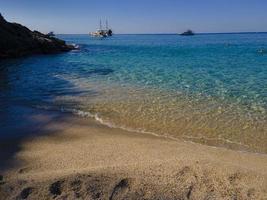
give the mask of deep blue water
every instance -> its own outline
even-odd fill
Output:
[[[42,55],[0,62],[0,97],[3,102],[12,102],[26,105],[65,110],[74,110],[80,113],[91,113],[107,123],[117,126],[190,140],[217,146],[226,146],[233,149],[236,144],[237,148],[261,152],[267,152],[266,112],[267,108],[267,34],[246,34],[203,34],[190,37],[184,37],[176,35],[118,35],[105,39],[98,39],[92,38],[87,35],[61,35],[57,36],[71,43],[80,45],[80,50],[62,54],[52,55]],[[5,126],[3,121],[0,126]]]

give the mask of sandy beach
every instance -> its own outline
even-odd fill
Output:
[[[112,1],[56,0],[38,1],[0,0],[0,200],[221,200],[267,200],[267,11],[267,1],[260,0],[212,1],[168,1],[160,0]]]
[[[1,162],[0,199],[110,199],[267,199],[267,156],[263,154],[257,154],[233,151],[221,148],[216,148],[188,142],[179,141],[138,133],[130,132],[105,126],[89,118],[83,118],[51,111],[45,111],[28,108],[23,108],[24,115],[15,115],[16,120],[20,121],[17,126],[7,127],[3,131],[17,132],[24,132],[25,137],[7,140],[1,140]]]

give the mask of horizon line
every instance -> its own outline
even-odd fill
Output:
[[[239,32],[202,32],[196,33],[195,31],[195,35],[199,35],[212,34],[266,34],[267,32],[267,31],[243,31]],[[180,33],[114,33],[114,35],[180,35]],[[57,35],[89,35],[89,31],[88,33],[54,33]]]

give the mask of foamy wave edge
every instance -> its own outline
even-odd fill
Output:
[[[175,141],[182,141],[188,143],[196,144],[201,145],[208,146],[212,148],[221,148],[226,149],[228,148],[214,146],[206,145],[199,143],[194,142],[189,140],[186,140],[182,138],[176,138],[172,136],[168,135],[160,135],[156,133],[139,129],[133,129],[128,127],[120,126],[114,124],[101,118],[98,113],[94,114],[91,113],[87,111],[83,111],[78,109],[73,109],[61,107],[60,110],[55,109],[58,111],[60,111],[63,113],[70,113],[77,116],[85,118],[87,117],[91,118],[95,120],[101,124],[110,128],[122,129],[123,130],[135,133],[140,133],[145,134],[152,135],[156,137],[168,139]],[[256,152],[252,152],[240,150],[234,150],[236,151],[244,153],[249,153],[256,154],[264,156],[267,156],[266,154]],[[230,143],[234,144],[243,145],[226,139],[218,138],[217,139]],[[47,106],[37,106],[38,108],[47,110],[51,110],[51,107]],[[210,140],[208,139],[212,140],[214,138],[205,138],[203,139]],[[187,137],[188,139],[191,137]]]
[[[119,126],[114,124],[108,121],[101,118],[98,113],[94,114],[91,113],[87,111],[84,111],[76,109],[69,109],[61,108],[61,112],[66,112],[71,113],[75,115],[77,115],[81,117],[87,117],[92,118],[101,124],[102,124],[110,128],[116,128],[124,130],[131,132],[139,133],[148,134],[158,137],[170,138],[168,136],[160,135],[153,132],[146,131],[142,130],[127,128],[129,127]],[[171,139],[175,140],[179,140],[180,139],[174,138]]]

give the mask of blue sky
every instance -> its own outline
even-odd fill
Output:
[[[98,27],[99,19],[108,19],[115,33],[178,33],[190,28],[197,32],[228,32],[267,31],[267,0],[0,0],[0,11],[7,20],[21,23],[32,29],[47,32],[52,30],[58,33],[87,33],[94,30]]]

